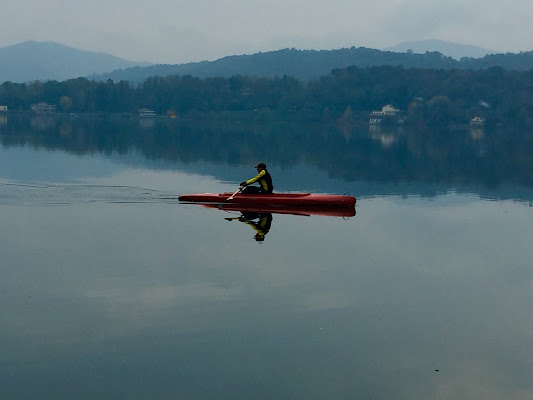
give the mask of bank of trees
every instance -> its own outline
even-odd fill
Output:
[[[467,70],[405,69],[401,67],[384,66],[364,68],[352,67],[335,70],[329,75],[313,81],[306,82],[287,76],[274,78],[239,76],[203,79],[187,76],[152,77],[139,84],[112,81],[100,82],[81,78],[59,82],[54,81],[17,84],[6,82],[0,86],[0,104],[8,106],[9,110],[30,110],[31,104],[42,101],[57,105],[59,111],[81,113],[136,113],[139,108],[151,108],[158,114],[176,113],[182,115],[210,114],[215,115],[242,112],[259,113],[266,118],[291,118],[313,121],[322,120],[333,121],[345,116],[348,107],[353,118],[367,117],[368,112],[390,103],[404,112],[407,122],[427,124],[466,123],[474,116],[483,116],[489,124],[511,124],[533,127],[533,71],[507,71],[497,67],[477,71]]]

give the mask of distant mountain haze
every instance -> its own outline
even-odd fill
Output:
[[[391,48],[404,51],[386,51],[360,47],[354,47],[335,50],[309,50],[285,49],[248,55],[237,55],[229,56],[213,61],[194,62],[182,64],[166,65],[129,61],[107,54],[80,50],[50,42],[25,42],[12,46],[0,48],[0,83],[7,81],[16,82],[42,81],[51,80],[62,81],[73,78],[84,77],[100,81],[112,80],[116,82],[122,81],[141,82],[152,76],[189,75],[200,78],[217,77],[227,78],[237,75],[272,77],[288,75],[303,80],[311,80],[330,74],[332,70],[346,68],[351,66],[362,67],[392,65],[407,68],[442,69],[484,69],[496,66],[511,70],[526,70],[533,69],[533,52],[523,52],[516,54],[486,54],[492,51],[472,46],[433,40],[403,43]]]
[[[413,41],[403,42],[396,45],[382,49],[385,51],[401,52],[401,54],[410,50],[415,53],[423,53],[436,51],[446,56],[459,60],[464,57],[477,58],[481,58],[489,54],[495,54],[499,52],[471,45],[461,44],[439,40],[422,40],[418,41]]]
[[[147,62],[137,62],[125,60],[108,54],[81,50],[51,42],[42,42],[28,41],[16,45],[0,48],[0,82],[10,81],[19,83],[37,80],[53,80],[62,81],[68,79],[87,76],[95,73],[100,74],[118,69],[151,65]]]

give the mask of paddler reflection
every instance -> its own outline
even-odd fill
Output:
[[[224,218],[229,221],[237,220],[244,223],[252,228],[255,232],[254,239],[258,242],[263,242],[265,239],[265,237],[270,230],[273,218],[271,213],[247,212],[242,211],[240,217],[228,218]]]

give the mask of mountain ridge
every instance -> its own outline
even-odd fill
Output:
[[[8,81],[16,83],[53,80],[60,81],[81,77],[101,81],[112,80],[116,82],[122,81],[141,82],[152,76],[189,75],[200,78],[221,77],[227,78],[238,75],[273,77],[290,76],[303,80],[313,80],[329,74],[334,70],[352,66],[363,67],[391,65],[407,68],[442,69],[484,69],[496,66],[509,69],[524,70],[533,69],[533,52],[498,54],[487,54],[481,58],[471,57],[462,57],[458,60],[450,56],[437,51],[416,52],[420,48],[410,48],[404,52],[357,47],[328,50],[301,50],[290,48],[247,55],[231,55],[212,61],[204,61],[179,64],[155,64],[125,60],[108,54],[81,50],[51,42],[26,41],[12,46],[0,48],[0,83]],[[488,50],[473,46],[433,40],[429,41],[405,42],[396,46],[413,47],[414,42],[426,48],[439,44],[462,49],[463,53],[467,51],[482,53]]]
[[[147,66],[151,63],[130,61],[105,53],[82,50],[53,42],[26,41],[13,45],[0,48],[0,82],[10,81],[18,83],[39,80],[55,80],[60,81],[85,76],[96,73],[105,73],[113,70],[138,66]]]
[[[424,53],[433,51],[437,51],[446,56],[459,60],[464,57],[471,58],[481,58],[487,55],[500,53],[500,52],[472,45],[455,43],[453,42],[435,39],[430,39],[428,40],[421,40],[401,42],[395,45],[383,49],[384,51],[401,52],[406,52],[411,51],[415,53]]]
[[[143,68],[139,67],[117,70],[104,74],[91,76],[92,79],[102,81],[108,80],[141,82],[152,76],[189,75],[200,78],[221,77],[228,78],[239,75],[273,77],[290,76],[306,81],[318,79],[322,76],[328,75],[334,70],[353,66],[357,67],[386,66],[401,66],[405,68],[436,69],[487,69],[493,67],[499,67],[511,70],[526,70],[533,69],[533,52],[522,52],[518,54],[509,53],[505,54],[488,54],[481,58],[463,57],[458,60],[435,51],[422,54],[411,52],[403,53],[380,50],[362,47],[331,50],[309,50],[285,49],[249,55],[228,56],[214,61],[206,61],[193,63],[166,65],[158,64]]]

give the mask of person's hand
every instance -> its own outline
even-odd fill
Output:
[[[245,187],[246,185],[246,181],[244,181],[240,183],[241,188],[242,187]]]

